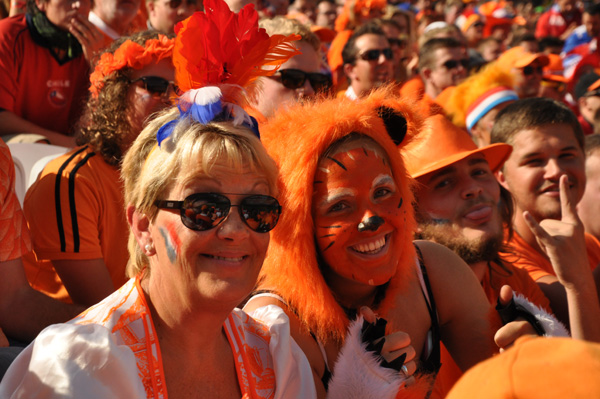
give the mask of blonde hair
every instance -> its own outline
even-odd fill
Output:
[[[310,45],[316,52],[320,52],[321,42],[317,35],[311,31],[309,27],[295,19],[291,19],[280,16],[277,16],[271,19],[264,19],[260,20],[259,25],[260,27],[265,29],[269,36],[278,35],[282,35],[287,36],[295,34],[301,36],[300,42],[304,42]]]
[[[133,205],[137,211],[146,215],[150,220],[154,220],[159,210],[154,205],[155,201],[161,198],[172,186],[193,176],[202,175],[210,177],[213,165],[218,162],[240,172],[250,170],[264,175],[268,181],[270,195],[277,195],[278,170],[275,163],[265,150],[260,141],[248,127],[234,126],[232,122],[214,122],[202,124],[187,118],[179,118],[179,111],[177,106],[164,111],[144,128],[124,158],[121,173],[124,184],[124,197],[126,206]],[[128,247],[130,258],[126,271],[128,276],[132,277],[147,269],[149,261],[137,242],[135,236],[130,231]],[[170,138],[162,142],[160,147],[157,146],[156,133],[163,125],[175,120],[176,125]]]

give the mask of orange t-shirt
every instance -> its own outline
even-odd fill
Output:
[[[513,263],[516,267],[521,268],[526,270],[534,281],[548,275],[556,276],[550,260],[537,251],[527,243],[523,239],[516,231],[508,243],[511,252],[507,253],[501,253],[502,258],[507,262]],[[585,236],[588,257],[591,269],[594,270],[600,262],[600,242],[594,237],[586,233]]]
[[[34,288],[62,301],[69,302],[70,298],[60,278],[52,266],[51,260],[82,260],[103,259],[116,289],[126,282],[125,269],[129,256],[127,248],[129,230],[124,211],[122,186],[118,169],[106,163],[102,157],[96,154],[87,145],[75,149],[51,161],[44,169],[37,180],[27,192],[24,203],[24,209],[32,237],[34,254],[23,257],[28,280]]]
[[[550,303],[537,284],[531,278],[525,270],[517,268],[509,264],[505,264],[507,271],[496,265],[495,264],[492,274],[488,268],[482,282],[482,287],[490,303],[495,306],[499,295],[500,289],[503,285],[510,285],[515,292],[523,296],[537,306],[542,308],[551,313]],[[444,398],[463,373],[453,359],[443,344],[441,346],[441,359],[442,367],[436,378],[431,398]]]
[[[0,138],[0,262],[8,261],[19,258],[31,250],[31,242],[25,219],[15,192],[15,171],[13,161],[8,147]]]

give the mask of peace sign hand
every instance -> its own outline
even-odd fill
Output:
[[[538,243],[550,260],[559,281],[563,286],[576,285],[578,280],[587,274],[579,272],[584,268],[589,268],[583,225],[576,211],[576,200],[568,185],[568,175],[562,175],[559,181],[561,212],[561,220],[545,219],[538,223],[529,212],[525,211],[523,215],[528,226],[535,236]]]

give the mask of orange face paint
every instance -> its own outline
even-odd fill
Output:
[[[313,216],[318,247],[322,257],[332,270],[342,276],[365,284],[378,285],[385,283],[394,275],[400,255],[397,250],[400,246],[395,244],[403,228],[402,196],[397,186],[387,159],[378,152],[360,147],[340,152],[321,161],[315,176],[313,199]]]

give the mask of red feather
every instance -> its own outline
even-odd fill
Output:
[[[186,91],[212,85],[238,85],[245,88],[251,98],[254,94],[256,78],[274,74],[282,63],[300,52],[291,42],[301,38],[297,35],[284,36],[278,35],[269,36],[264,29],[258,27],[258,14],[252,4],[248,4],[237,14],[233,13],[223,0],[204,0],[205,11],[195,13],[187,19],[177,24],[175,31],[177,35],[173,55],[173,61],[176,73],[175,80],[180,89]],[[227,97],[234,94],[228,90],[224,90],[225,101],[231,101]]]

